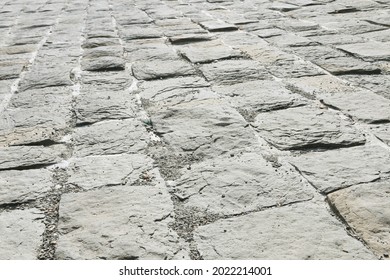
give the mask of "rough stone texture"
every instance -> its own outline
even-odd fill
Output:
[[[375,60],[389,60],[390,58],[390,45],[389,43],[385,43],[379,42],[372,41],[368,42],[362,43],[343,45],[337,47],[341,49],[356,56],[361,57],[362,59],[370,61]]]
[[[352,122],[342,116],[325,109],[312,106],[303,106],[305,107],[292,108],[284,110],[280,110],[273,112],[267,112],[259,114],[256,118],[253,125],[260,134],[264,138],[273,145],[282,150],[290,149],[320,148],[331,147],[350,146],[364,143],[365,139],[363,135],[352,126]]]
[[[23,168],[36,166],[47,165],[59,162],[66,155],[67,151],[66,147],[63,145],[54,145],[49,147],[39,146],[24,146],[4,147],[0,147],[0,170],[4,169]]]
[[[256,210],[267,207],[287,204],[293,202],[311,199],[314,192],[310,189],[305,189],[302,184],[295,178],[290,178],[289,182],[284,178],[277,174],[272,166],[265,161],[261,156],[255,153],[238,153],[232,150],[230,156],[217,158],[213,160],[208,160],[201,163],[193,164],[189,170],[183,170],[183,176],[173,184],[173,188],[175,195],[182,199],[186,199],[186,206],[195,208],[215,214],[228,215],[243,213]]]
[[[213,99],[207,100],[194,101],[181,104],[161,110],[157,111],[151,118],[155,130],[176,152],[186,152],[207,157],[212,157],[220,154],[224,154],[253,145],[256,141],[254,136],[250,131],[244,119],[234,110],[225,104]]]
[[[294,157],[289,160],[294,164],[307,179],[318,189],[325,194],[339,189],[358,184],[371,182],[383,178],[388,178],[390,175],[390,153],[385,149],[378,146],[361,146],[349,148],[321,152],[315,152]]]
[[[370,128],[371,132],[378,138],[382,141],[386,143],[388,146],[390,143],[390,124],[388,123],[384,124],[376,125],[371,125]]]
[[[51,178],[52,173],[47,170],[43,170],[39,169],[37,170],[26,170],[22,171],[14,170],[4,171],[0,173],[0,204],[9,204],[20,203],[30,201],[43,196],[50,191],[53,184]]]
[[[144,80],[148,80],[162,78],[180,76],[185,76],[195,74],[195,70],[190,64],[185,62],[181,60],[161,61],[143,61],[135,62],[132,66],[132,70],[134,75],[137,79]]]
[[[185,248],[174,231],[167,226],[173,221],[173,205],[164,185],[154,185],[152,186],[121,186],[92,191],[81,194],[67,194],[63,196],[60,204],[59,239],[56,258],[61,259],[115,259],[119,260],[166,259],[175,259],[188,258]]]
[[[136,154],[129,155],[125,154],[119,155],[93,156],[72,160],[69,167],[69,175],[68,184],[79,187],[86,190],[107,186],[122,185],[129,185],[141,182],[146,183],[152,182],[156,177],[156,170],[153,169],[153,163],[152,159],[144,155]]]
[[[43,215],[38,209],[32,208],[33,209],[21,210],[14,210],[0,213],[0,233],[2,237],[0,240],[0,259],[5,260],[28,260],[37,259],[39,246],[41,245],[41,236],[45,228],[44,224],[42,223]]]
[[[344,218],[347,222],[366,243],[378,256],[386,258],[390,253],[390,194],[390,181],[386,181],[376,183],[364,184],[337,191],[328,195],[330,202]]]
[[[261,212],[249,214],[245,216],[226,219],[198,228],[195,232],[195,239],[198,244],[198,249],[201,255],[205,259],[274,259],[278,260],[291,259],[375,259],[374,255],[367,250],[361,243],[348,235],[339,221],[330,215],[328,210],[324,207],[311,202],[306,202],[284,207],[266,210]]]
[[[226,61],[221,61],[201,66],[200,68],[203,74],[207,80],[216,84],[232,84],[240,82],[251,81],[256,80],[273,79],[264,68],[260,64],[255,61],[249,60],[228,60]]]
[[[148,136],[144,124],[138,120],[132,119],[127,119],[125,120],[115,120],[96,123],[89,126],[84,126],[76,129],[73,137],[74,141],[74,156],[81,157],[92,155],[105,155],[125,153],[136,153],[141,151],[146,147]]]

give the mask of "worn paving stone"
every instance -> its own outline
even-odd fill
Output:
[[[157,134],[161,136],[176,152],[181,153],[185,152],[204,157],[210,158],[236,150],[241,150],[247,147],[253,146],[256,142],[256,138],[241,115],[225,103],[212,99],[202,100],[183,103],[176,106],[160,109],[154,112],[152,108],[150,109],[153,126]]]
[[[29,170],[19,171],[15,170],[3,171],[0,172],[0,204],[10,204],[21,203],[34,200],[45,195],[46,193],[50,191],[53,184],[51,178],[51,172],[45,169],[39,169],[37,170]]]
[[[197,43],[190,46],[183,46],[178,49],[183,56],[193,63],[203,63],[210,62],[221,59],[225,59],[238,57],[242,56],[241,52],[235,50],[229,46],[224,45],[221,41],[215,40],[217,41],[201,42]]]
[[[266,69],[273,75],[279,78],[296,78],[300,77],[311,76],[323,75],[326,73],[314,65],[308,62],[299,60],[283,61],[280,60],[273,64],[266,66]]]
[[[302,96],[293,93],[284,86],[282,82],[276,81],[263,80],[261,81],[252,81],[231,85],[213,86],[213,90],[222,96],[231,103],[232,106],[238,109],[241,114],[248,120],[248,118],[252,120],[258,113],[292,107],[305,105],[308,102]]]
[[[62,196],[59,208],[59,231],[60,235],[56,252],[56,259],[115,259],[119,260],[166,259],[178,259],[189,258],[185,246],[181,243],[176,233],[169,227],[169,223],[173,222],[173,205],[165,186],[160,184],[149,186],[121,186],[91,191],[84,193],[66,194]]]
[[[0,147],[0,170],[6,169],[25,168],[30,168],[36,166],[47,165],[56,163],[62,160],[67,153],[67,148],[63,145],[60,144],[47,147],[41,146],[22,146],[4,147]]]
[[[182,76],[192,75],[196,73],[195,69],[188,63],[182,60],[176,60],[164,61],[157,60],[153,61],[138,61],[132,64],[132,70],[135,77],[140,80],[150,80],[169,77]]]
[[[222,21],[202,21],[204,22],[200,22],[200,25],[209,31],[213,32],[220,31],[230,31],[237,30],[238,28],[238,27],[232,24],[227,23]]]
[[[318,152],[314,152],[294,157],[288,160],[297,167],[302,174],[318,189],[323,193],[328,193],[340,189],[359,184],[372,182],[382,178],[386,178],[390,176],[390,155],[384,148],[377,146],[360,146],[356,147]]]
[[[266,71],[264,67],[257,62],[252,60],[223,60],[225,61],[220,61],[210,64],[202,65],[200,69],[207,80],[216,84],[233,84],[241,82],[257,80],[261,80],[272,79],[272,76]]]
[[[317,148],[351,146],[365,143],[365,138],[359,131],[352,126],[353,124],[350,120],[328,110],[312,106],[303,106],[305,107],[292,108],[270,112],[265,112],[258,115],[254,121],[253,125],[260,135],[273,145],[282,150]]]
[[[377,255],[385,259],[389,257],[390,251],[390,212],[390,181],[385,181],[375,183],[363,184],[334,192],[328,195],[331,204],[333,205],[346,221],[365,242],[368,246]]]
[[[148,135],[145,126],[142,122],[136,119],[127,119],[125,120],[116,120],[100,122],[87,126],[76,128],[73,136],[74,146],[74,156],[81,157],[92,155],[105,155],[125,153],[135,153],[143,151],[147,145]]]
[[[68,184],[76,186],[86,190],[102,187],[120,185],[128,185],[135,184],[140,182],[145,183],[153,182],[156,177],[156,171],[153,167],[153,162],[151,158],[140,154],[122,154],[118,155],[90,156],[89,157],[72,159],[68,172],[69,174]]]
[[[187,77],[171,78],[167,79],[150,81],[140,84],[140,95],[142,99],[154,101],[160,101],[168,98],[182,95],[191,92],[195,91],[199,89],[208,87],[210,84],[204,79],[200,77],[196,76],[189,76]]]
[[[194,233],[199,252],[204,259],[291,259],[376,259],[374,255],[361,243],[347,234],[342,225],[336,218],[331,216],[328,209],[321,205],[310,201],[289,206],[271,209],[238,217],[224,219],[198,228]]]
[[[274,168],[259,155],[252,152],[245,152],[241,153],[230,150],[231,156],[219,157],[199,163],[192,164],[190,169],[184,168],[183,175],[172,184],[173,191],[176,196],[185,201],[185,206],[198,209],[214,214],[221,215],[230,215],[243,213],[277,205],[283,205],[293,202],[311,199],[314,194],[313,190],[302,185],[297,178],[291,177],[289,180],[278,175]]]
[[[370,125],[369,128],[374,135],[382,141],[389,145],[390,145],[390,123],[384,123],[386,124]]]
[[[103,56],[99,57],[96,57],[86,58],[82,60],[82,70],[89,71],[95,71],[124,70],[125,68],[125,61],[123,57],[109,56]]]
[[[109,88],[113,91],[118,90],[122,90],[126,89],[130,87],[133,81],[128,71],[103,71],[97,72],[83,71],[80,80],[82,85],[88,85],[99,86],[105,89],[109,84]]]
[[[329,72],[335,75],[360,74],[379,74],[381,71],[379,66],[371,63],[365,62],[353,57],[335,57],[337,58],[321,59],[315,60],[314,63]]]
[[[2,237],[0,240],[0,259],[5,260],[30,260],[37,259],[38,251],[41,244],[41,237],[45,229],[42,219],[44,218],[43,214],[38,209],[32,208],[33,209],[19,210],[14,210],[0,213],[0,233]]]
[[[389,99],[390,99],[390,75],[348,75],[341,77],[344,79],[348,81],[356,83],[357,85],[361,87],[366,88]]]
[[[353,44],[343,45],[337,47],[341,49],[356,56],[360,57],[365,60],[369,61],[376,60],[389,60],[390,58],[390,44],[388,43],[369,41],[369,42]]]
[[[127,92],[122,90],[110,90],[110,88],[89,85],[81,88],[81,94],[75,97],[75,110],[77,118],[76,121],[77,124],[84,124],[93,123],[104,120],[115,119],[122,119],[135,117],[137,109],[135,97],[131,95]]]

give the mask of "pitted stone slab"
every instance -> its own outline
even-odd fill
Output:
[[[213,99],[188,102],[179,105],[164,109],[158,110],[153,114],[151,114],[151,119],[155,130],[173,149],[179,153],[185,152],[210,158],[223,154],[229,153],[235,150],[242,150],[254,145],[257,141],[254,135],[241,115],[225,103]]]
[[[193,63],[202,63],[211,62],[216,60],[223,59],[238,57],[242,56],[241,52],[237,51],[218,40],[212,40],[214,41],[194,43],[189,46],[182,46],[178,49],[182,55],[186,57],[190,61]]]
[[[127,53],[127,60],[131,62],[144,61],[157,61],[154,63],[160,63],[164,64],[166,60],[168,62],[173,60],[177,60],[179,59],[179,55],[171,48],[165,45],[164,45],[154,48],[137,49]]]
[[[285,79],[286,78],[296,78],[308,76],[314,76],[327,74],[323,70],[312,64],[308,62],[299,60],[287,61],[280,60],[274,64],[266,66],[266,69],[273,75],[279,78]]]
[[[289,259],[376,259],[374,255],[361,243],[347,234],[342,225],[336,218],[331,216],[328,209],[322,205],[310,201],[289,206],[271,209],[238,217],[220,220],[208,225],[199,227],[194,233],[199,252],[204,259]]]
[[[369,74],[367,73],[377,74],[381,71],[378,65],[363,61],[359,59],[353,57],[349,57],[339,57],[324,59],[319,59],[314,61],[314,63],[329,72],[335,75],[360,74]]]
[[[2,171],[0,173],[0,204],[8,204],[21,203],[34,200],[45,195],[45,193],[49,192],[53,184],[51,178],[51,172],[45,169],[39,169],[37,170],[26,170],[20,171],[16,170]]]
[[[185,248],[174,231],[169,228],[169,223],[173,222],[173,205],[169,195],[164,185],[154,185],[152,186],[123,186],[91,191],[84,193],[66,194],[62,196],[59,208],[59,231],[60,235],[56,252],[56,259],[106,259],[113,260],[170,259],[189,258]]]
[[[273,47],[269,45],[265,42],[265,43],[247,46],[240,47],[241,50],[249,55],[252,59],[257,61],[263,65],[270,65],[278,62],[282,62],[286,63],[288,61],[292,61],[296,60],[296,57],[292,54],[286,53],[275,47]]]
[[[146,147],[149,136],[145,128],[145,125],[136,119],[128,119],[124,120],[115,120],[96,123],[89,126],[85,126],[76,128],[73,136],[74,142],[74,151],[73,155],[77,157],[82,157],[92,155],[105,155],[125,153],[136,153],[141,151]]]
[[[162,37],[163,35],[162,31],[157,26],[150,24],[145,24],[143,25],[133,25],[129,28],[125,28],[123,27],[119,29],[119,33],[120,37],[121,38],[125,41],[129,41],[137,39],[141,39],[158,38]]]
[[[82,65],[82,70],[91,71],[97,71],[124,70],[125,68],[125,61],[123,57],[113,56],[102,56],[100,57],[94,57],[84,58],[83,57],[81,67]]]
[[[66,157],[67,151],[66,146],[58,144],[60,145],[53,145],[48,147],[40,146],[22,146],[4,147],[0,147],[0,170],[5,169],[25,168],[30,167],[36,166],[53,164],[58,162],[62,160],[65,155]]]
[[[210,64],[202,65],[200,69],[208,81],[212,82],[216,84],[233,84],[241,82],[249,81],[258,80],[272,79],[272,77],[260,63],[252,60],[225,60]]]
[[[274,81],[265,80],[261,81],[253,81],[224,86],[213,86],[213,90],[222,96],[231,103],[233,107],[238,108],[240,112],[252,115],[251,118],[255,117],[260,112],[275,110],[284,108],[300,106],[305,104],[308,102],[299,95],[295,94],[290,91],[279,81]]]
[[[38,209],[32,208],[34,209],[18,210],[14,210],[0,213],[0,234],[2,238],[0,240],[0,259],[5,260],[30,260],[37,259],[38,251],[41,244],[42,235],[45,229],[45,225],[42,223],[43,215]]]
[[[390,181],[385,181],[359,185],[351,187],[334,192],[328,195],[330,202],[337,210],[344,219],[376,254],[381,257],[388,258],[390,251]]]
[[[265,112],[258,115],[255,120],[253,125],[259,133],[264,138],[273,145],[282,150],[292,150],[309,148],[347,146],[351,146],[365,143],[365,137],[357,130],[352,126],[353,124],[350,120],[338,114],[325,109],[312,106],[303,106],[305,107],[292,108],[270,112]]]
[[[135,117],[137,109],[136,102],[136,98],[129,93],[123,90],[115,91],[109,88],[94,86],[85,86],[81,88],[81,94],[76,97],[75,108],[77,119],[77,124],[93,123],[99,121],[113,119],[122,119]]]
[[[283,34],[279,36],[275,36],[267,38],[266,39],[268,42],[273,44],[280,48],[287,47],[292,47],[311,46],[316,45],[319,43],[313,41],[308,38],[292,34]]]
[[[390,75],[349,75],[341,77],[344,79],[355,83],[359,86],[370,90],[389,99],[390,99]]]
[[[72,159],[68,172],[69,176],[68,183],[87,190],[95,188],[119,185],[130,185],[146,178],[150,179],[149,182],[153,182],[156,178],[159,179],[155,169],[153,169],[153,160],[146,156],[138,154],[123,154],[119,155],[91,156],[88,157]]]
[[[294,164],[307,179],[318,189],[323,193],[327,193],[350,186],[359,184],[372,182],[378,179],[390,177],[390,153],[383,148],[378,146],[361,146],[357,147],[348,148],[319,152],[314,152],[294,157],[288,161]]]
[[[170,77],[174,77],[192,75],[196,73],[195,69],[188,63],[182,60],[171,60],[167,61],[159,60],[153,61],[138,61],[132,64],[132,70],[135,77],[140,80],[149,80]]]
[[[126,89],[130,87],[132,83],[132,79],[129,72],[125,71],[106,71],[96,72],[84,71],[81,76],[81,80],[82,84],[89,85],[100,86],[101,88],[105,88],[109,87],[110,90],[122,90]]]
[[[271,165],[258,154],[252,153],[235,153],[233,149],[231,152],[233,156],[220,157],[191,165],[190,169],[183,169],[183,175],[173,183],[173,192],[181,199],[186,201],[185,205],[215,214],[222,215],[230,215],[243,213],[277,205],[282,205],[298,201],[307,200],[312,198],[314,194],[313,190],[303,185],[298,178],[292,177],[288,179],[280,176]]]
[[[352,116],[357,119],[368,123],[381,122],[385,121],[386,122],[390,121],[390,100],[384,97],[371,92],[366,90],[360,90],[356,90],[351,92],[345,93],[327,93],[319,94],[318,96],[326,105],[330,105],[337,108],[343,112]]]
[[[204,22],[200,22],[200,25],[209,31],[213,32],[222,31],[230,31],[237,30],[238,28],[238,27],[232,24],[227,23],[222,21],[202,21]]]
[[[140,85],[140,94],[142,98],[147,100],[158,101],[163,100],[172,96],[185,94],[199,89],[208,87],[210,84],[204,79],[200,77],[194,76],[188,76],[190,77],[174,78],[161,80],[157,80],[145,82]]]

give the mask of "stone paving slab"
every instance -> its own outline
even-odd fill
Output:
[[[0,230],[0,257],[6,259],[269,259],[388,259],[388,206],[390,98],[389,4],[382,0],[190,0],[63,0],[9,1],[0,3],[0,222],[5,224]]]
[[[220,220],[212,224],[200,227],[195,232],[195,239],[200,253],[204,259],[274,259],[278,260],[291,259],[375,259],[374,255],[370,252],[359,242],[348,235],[339,221],[334,217],[330,216],[327,209],[312,202],[306,202],[284,207],[271,209],[256,213],[252,213],[242,217],[236,217]]]
[[[45,228],[44,224],[42,222],[44,215],[38,209],[19,210],[15,210],[8,212],[4,212],[0,213],[0,232],[2,237],[0,241],[0,259],[5,260],[32,260],[37,259],[38,251],[41,244],[41,237]]]

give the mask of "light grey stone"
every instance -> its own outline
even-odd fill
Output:
[[[69,176],[68,183],[86,190],[95,188],[119,185],[130,185],[138,182],[146,177],[150,179],[145,181],[144,183],[149,183],[155,180],[157,172],[153,167],[153,160],[146,156],[138,154],[122,154],[120,155],[91,156],[83,158],[76,158],[71,160],[69,170],[68,169]]]
[[[241,52],[237,51],[230,47],[225,45],[218,40],[212,40],[214,41],[194,43],[189,46],[183,46],[179,48],[180,53],[193,63],[204,63],[213,61],[221,59],[233,58],[242,56]]]
[[[312,61],[316,64],[327,71],[335,75],[359,74],[379,74],[381,71],[378,65],[373,64],[368,62],[362,61],[359,59],[352,57],[335,57],[337,58],[319,59]]]
[[[231,85],[213,86],[213,90],[222,96],[232,104],[232,106],[239,109],[241,114],[251,114],[253,118],[260,112],[275,110],[284,108],[300,106],[305,104],[308,102],[301,96],[293,93],[284,86],[282,82],[276,81],[263,80],[261,81],[252,81]]]
[[[273,75],[279,78],[296,78],[300,77],[311,76],[324,75],[325,73],[323,70],[312,64],[308,62],[299,60],[295,60],[291,61],[279,61],[274,64],[266,66],[266,69]]]
[[[272,79],[272,76],[266,71],[264,67],[257,62],[252,60],[225,60],[210,64],[202,65],[200,69],[207,80],[216,84],[233,84],[241,82],[249,81],[260,80]]]
[[[170,60],[168,61],[156,60],[154,61],[142,61],[136,62],[132,64],[132,70],[135,77],[140,80],[149,80],[169,77],[182,76],[192,75],[196,73],[194,68],[188,63],[182,60]]]
[[[48,147],[40,146],[22,146],[4,147],[0,147],[0,170],[5,169],[24,168],[36,166],[47,165],[56,163],[62,160],[67,153],[67,148],[63,145],[53,145]]]
[[[351,146],[365,143],[365,138],[358,130],[353,127],[353,123],[348,119],[339,114],[332,112],[327,109],[311,106],[303,106],[305,107],[292,108],[270,112],[265,112],[258,115],[255,120],[253,125],[260,135],[273,145],[282,150],[293,150],[297,149],[334,147]]]
[[[314,152],[294,157],[288,161],[294,164],[305,177],[318,189],[324,193],[328,193],[343,188],[363,183],[368,183],[382,178],[386,178],[390,176],[390,154],[384,148],[377,146],[360,146],[356,147],[333,150],[322,152]]]
[[[373,41],[369,41],[369,42],[353,44],[343,45],[338,46],[338,48],[343,50],[356,56],[360,57],[365,60],[369,61],[378,60],[390,60],[390,44],[388,43],[377,42]]]
[[[222,21],[202,21],[204,22],[200,22],[200,25],[206,29],[211,32],[224,31],[230,31],[237,30],[238,28],[238,27],[232,24],[227,23]]]
[[[111,56],[102,56],[100,57],[83,58],[81,66],[82,66],[82,70],[91,71],[105,71],[116,70],[116,71],[125,69],[125,61],[123,57]]]
[[[295,61],[296,57],[292,54],[286,53],[275,47],[270,46],[267,44],[261,43],[263,44],[258,44],[250,46],[245,46],[240,48],[243,52],[247,53],[253,60],[257,61],[263,65],[270,65],[279,62],[287,63],[289,61]]]
[[[344,219],[364,241],[372,251],[381,257],[388,258],[390,253],[390,181],[379,182],[359,185],[337,191],[328,195],[330,202],[337,210]]]
[[[173,193],[181,199],[186,201],[184,206],[194,208],[214,214],[221,215],[230,215],[244,213],[261,209],[263,208],[311,199],[314,195],[314,191],[300,182],[299,178],[291,176],[289,179],[285,178],[278,174],[272,166],[258,154],[251,152],[238,153],[233,150],[229,151],[233,156],[220,157],[198,163],[192,164],[190,169],[184,168],[182,176],[173,183]]]
[[[313,41],[308,38],[292,34],[283,34],[279,36],[275,36],[266,38],[267,41],[277,46],[278,47],[296,47],[307,46],[318,45],[316,44],[318,43]]]
[[[385,121],[386,122],[390,120],[390,100],[386,98],[366,90],[355,90],[355,91],[344,93],[322,93],[317,96],[326,104],[337,108],[342,111],[342,112],[352,116],[357,119],[368,123],[381,122]]]
[[[372,91],[389,99],[390,99],[390,75],[348,75],[341,77],[346,80],[354,83],[361,87],[368,89]]]
[[[75,110],[77,118],[76,122],[79,124],[93,123],[99,121],[113,119],[122,119],[135,117],[137,111],[136,100],[135,96],[130,95],[128,92],[121,90],[116,91],[109,88],[98,87],[89,85],[81,88],[81,94],[75,97]]]
[[[43,215],[38,209],[32,208],[34,209],[18,210],[14,210],[0,213],[0,234],[2,238],[0,240],[0,259],[5,260],[33,260],[37,259],[38,251],[41,244],[42,235],[45,229],[45,227],[41,220],[45,217]]]
[[[145,124],[142,124],[138,119],[128,119],[124,120],[116,120],[100,122],[87,126],[76,128],[73,135],[74,150],[73,155],[77,157],[82,157],[92,155],[105,155],[125,153],[136,153],[141,151],[146,148],[147,142],[149,137],[145,128]]]
[[[383,123],[385,124],[371,125],[370,124],[369,128],[374,135],[382,141],[387,144],[390,145],[390,123]]]
[[[53,185],[51,178],[51,172],[45,169],[40,169],[36,170],[26,170],[20,171],[16,170],[2,171],[0,173],[0,204],[6,204],[21,203],[34,200],[45,195],[50,190]]]
[[[210,158],[223,154],[229,153],[235,150],[241,150],[254,145],[256,142],[256,138],[241,115],[225,103],[219,101],[214,99],[205,99],[207,100],[193,101],[162,109],[158,108],[155,112],[150,110],[154,130],[178,153],[186,152],[195,155]]]
[[[161,30],[157,26],[148,24],[144,24],[146,25],[133,25],[129,28],[120,28],[119,31],[120,38],[124,40],[124,41],[128,41],[138,39],[159,38],[163,36],[163,34]]]
[[[327,259],[331,260],[340,259],[375,259],[374,255],[361,243],[347,234],[342,225],[336,218],[331,216],[327,208],[311,201],[263,211],[242,216],[225,219],[198,228],[194,233],[200,254],[205,260],[218,259],[272,259],[277,260]]]
[[[189,258],[185,247],[180,241],[177,235],[169,226],[173,219],[173,205],[164,184],[149,186],[123,186],[91,191],[85,193],[63,194],[59,208],[59,231],[60,235],[56,255],[57,259],[82,259],[152,260],[177,259],[181,256]]]

